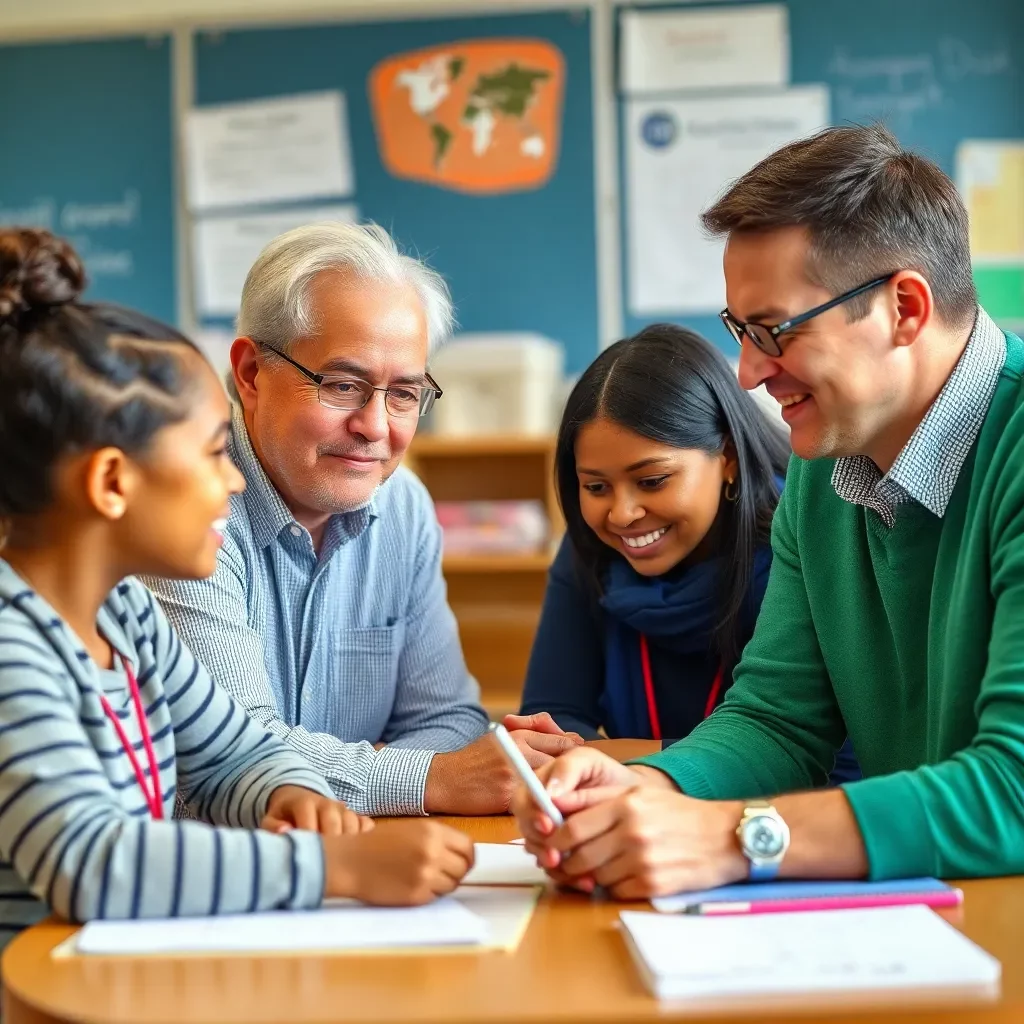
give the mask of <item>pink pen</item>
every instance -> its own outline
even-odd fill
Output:
[[[681,913],[697,916],[716,916],[870,908],[922,904],[934,908],[945,908],[959,906],[963,900],[963,892],[958,889],[945,889],[936,891],[913,893],[885,893],[854,896],[815,897],[744,902],[707,902],[686,907]]]

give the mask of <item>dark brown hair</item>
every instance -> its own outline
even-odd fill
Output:
[[[977,299],[971,271],[967,212],[953,182],[934,162],[902,148],[893,134],[882,125],[833,127],[775,151],[747,172],[701,217],[710,235],[763,231],[796,226],[806,228],[810,241],[809,276],[836,294],[893,271],[910,269],[918,272],[930,283],[938,316],[951,327],[969,326],[975,315]],[[870,310],[872,292],[847,304],[849,319],[859,319]]]
[[[51,503],[53,470],[60,459],[70,453],[114,445],[131,454],[144,450],[162,426],[183,420],[188,414],[187,395],[193,379],[179,355],[191,342],[173,328],[133,310],[109,304],[78,302],[87,281],[80,258],[68,243],[43,230],[0,227],[0,520],[41,512]]]

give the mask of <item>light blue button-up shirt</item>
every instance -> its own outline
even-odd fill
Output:
[[[307,530],[298,524],[267,477],[251,445],[240,409],[235,407],[229,451],[246,480],[246,492],[232,497],[232,512],[214,576],[204,581],[146,580],[185,642],[221,685],[244,705],[251,717],[299,751],[353,809],[373,815],[422,814],[426,778],[433,752],[457,750],[484,733],[487,724],[476,683],[467,671],[441,571],[441,534],[429,494],[413,474],[400,467],[365,508],[331,517],[318,555]]]

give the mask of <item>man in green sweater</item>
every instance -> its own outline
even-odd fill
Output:
[[[530,848],[554,876],[588,890],[598,883],[625,899],[729,883],[746,877],[970,877],[1024,872],[1024,413],[1021,409],[1024,343],[1000,330],[977,304],[970,266],[967,214],[953,184],[935,164],[905,151],[883,127],[835,127],[779,150],[745,174],[703,217],[706,228],[727,238],[724,261],[728,306],[721,319],[741,345],[740,378],[747,389],[765,384],[790,427],[794,456],[773,529],[774,565],[760,617],[724,704],[686,739],[627,768],[588,748],[570,753],[541,771],[567,822],[557,830],[521,792],[514,806]],[[823,789],[835,752],[849,733],[865,777],[840,789]]]

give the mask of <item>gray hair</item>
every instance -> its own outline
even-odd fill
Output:
[[[427,321],[429,351],[433,352],[450,334],[455,323],[449,290],[442,276],[418,259],[402,253],[386,230],[374,223],[360,225],[341,222],[323,222],[305,225],[282,234],[265,246],[245,279],[236,326],[238,337],[249,337],[281,350],[287,350],[296,338],[317,333],[319,319],[310,299],[310,286],[320,273],[334,271],[352,273],[357,279],[412,285],[423,303]]]

